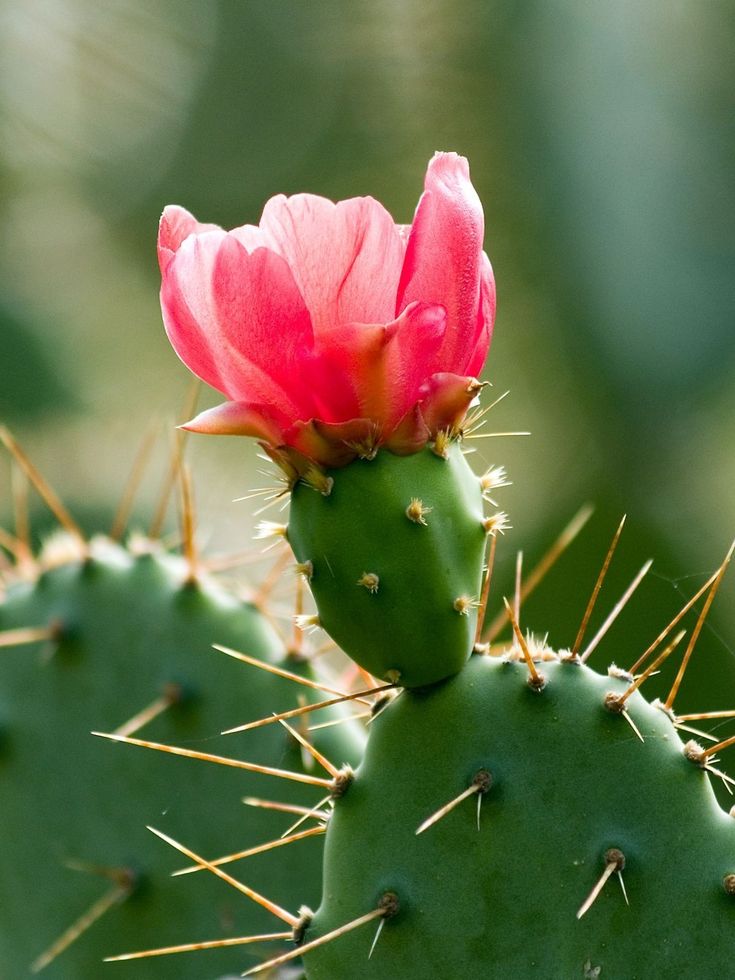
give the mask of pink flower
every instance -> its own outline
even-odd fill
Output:
[[[161,220],[157,247],[162,275],[161,301],[166,331],[178,355],[195,374],[226,396],[226,403],[200,414],[184,427],[194,431],[255,436],[293,459],[306,457],[324,465],[342,465],[357,455],[371,456],[381,444],[399,454],[417,451],[441,430],[457,428],[479,387],[475,377],[481,372],[489,346],[495,311],[495,288],[491,266],[483,250],[483,213],[464,158],[452,153],[437,153],[428,165],[424,190],[411,227],[399,226],[379,203],[368,196],[335,203],[314,195],[276,196],[266,203],[259,226],[245,225],[227,232],[214,225],[199,223],[181,207],[167,206]]]

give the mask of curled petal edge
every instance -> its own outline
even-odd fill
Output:
[[[276,446],[283,442],[283,420],[276,417],[273,409],[267,406],[233,401],[224,403],[199,413],[196,417],[180,426],[183,430],[206,434],[252,436]]]
[[[419,403],[424,421],[432,437],[440,430],[456,432],[460,429],[470,405],[485,385],[472,376],[462,376],[449,373],[437,373],[425,381],[420,390],[421,398]]]

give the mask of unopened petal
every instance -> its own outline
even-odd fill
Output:
[[[423,418],[431,434],[435,435],[440,430],[450,431],[460,426],[472,401],[476,398],[483,385],[475,377],[457,375],[449,373],[438,373],[429,378],[422,387],[420,405]]]
[[[493,271],[487,255],[483,252],[481,266],[480,299],[477,328],[470,358],[463,367],[463,373],[474,376],[479,376],[482,372],[492,338],[496,309],[496,291]]]
[[[193,419],[181,426],[184,430],[207,434],[232,435],[242,435],[255,437],[277,446],[282,440],[282,433],[285,426],[285,420],[278,417],[270,407],[242,402],[226,402],[200,413]]]
[[[407,246],[398,292],[398,312],[414,301],[443,305],[446,309],[448,322],[445,338],[434,365],[434,370],[461,371],[471,358],[477,333],[478,311],[480,299],[480,276],[484,221],[480,201],[470,181],[467,159],[452,153],[438,153],[430,162],[426,176],[424,193],[419,202]]]
[[[164,210],[159,223],[158,242],[158,254],[159,264],[162,273],[181,244],[189,235],[217,229],[218,225],[200,223],[185,209],[177,205],[168,205]]]

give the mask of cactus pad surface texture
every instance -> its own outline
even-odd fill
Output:
[[[458,675],[432,687],[404,693],[374,721],[366,756],[348,792],[336,804],[326,845],[324,900],[304,936],[307,943],[374,909],[385,894],[397,895],[397,912],[388,919],[369,959],[375,925],[358,929],[305,953],[308,980],[415,978],[564,978],[605,977],[632,980],[727,976],[732,968],[735,933],[735,897],[730,876],[735,869],[735,820],[718,806],[705,772],[685,756],[683,743],[668,716],[635,692],[627,708],[643,742],[625,718],[604,708],[607,692],[624,692],[629,682],[603,676],[580,664],[553,659],[540,665],[547,683],[541,691],[529,687],[526,663],[476,655]],[[420,833],[422,824],[485,773],[484,786]],[[610,877],[590,907],[576,917],[603,874]]]
[[[396,679],[405,687],[431,683],[461,669],[472,649],[477,619],[476,598],[480,591],[482,560],[487,534],[483,522],[483,499],[480,484],[455,442],[447,450],[446,458],[428,449],[403,458],[381,451],[374,460],[359,460],[344,468],[328,471],[328,495],[300,482],[293,488],[288,538],[300,563],[309,566],[310,585],[318,605],[321,624],[349,656],[379,679]]]
[[[213,651],[216,642],[297,671],[309,671],[284,657],[283,646],[263,613],[205,575],[190,581],[185,563],[154,545],[137,553],[104,539],[91,544],[85,556],[40,565],[30,579],[10,584],[0,605],[0,638],[31,628],[50,630],[50,638],[3,649],[0,664],[0,790],[3,840],[13,842],[0,864],[0,977],[28,977],[32,964],[51,980],[86,980],[101,977],[210,979],[241,970],[279,948],[279,943],[105,964],[102,957],[169,945],[275,932],[270,915],[207,872],[172,878],[170,872],[192,863],[145,830],[148,823],[210,859],[273,840],[293,822],[293,815],[246,807],[241,800],[247,794],[286,801],[324,795],[322,789],[156,752],[141,752],[91,736],[90,731],[114,732],[148,706],[169,696],[171,703],[133,734],[148,740],[301,772],[311,771],[314,764],[280,725],[221,738],[223,728],[296,706],[299,693],[318,700],[318,693]],[[316,835],[289,845],[285,861],[276,850],[224,868],[288,907],[320,893],[322,839]],[[338,762],[356,760],[360,740],[343,725],[324,730],[320,743]],[[80,933],[46,965],[40,958],[71,930]],[[85,915],[100,915],[83,929]]]

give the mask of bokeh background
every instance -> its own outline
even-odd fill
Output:
[[[499,285],[499,315],[486,375],[496,395],[512,392],[491,414],[490,429],[532,431],[532,437],[476,440],[478,463],[506,463],[514,485],[501,496],[514,526],[498,553],[499,584],[509,579],[518,547],[532,563],[583,501],[595,502],[596,514],[527,615],[558,644],[570,643],[607,543],[624,510],[629,524],[604,596],[608,609],[646,557],[657,558],[653,570],[607,641],[608,657],[635,654],[719,562],[735,533],[735,332],[732,271],[735,249],[733,4],[716,0],[616,0],[610,4],[575,0],[206,0],[0,0],[0,414],[90,530],[111,516],[139,441],[155,417],[170,428],[185,398],[189,377],[167,344],[159,317],[155,233],[161,207],[172,201],[226,227],[254,220],[271,194],[307,190],[337,198],[368,193],[383,201],[399,221],[410,221],[429,156],[438,148],[466,154],[487,215],[487,244]],[[187,449],[195,474],[201,541],[212,549],[250,541],[255,502],[231,502],[262,482],[254,445],[241,440],[193,437]],[[735,584],[725,582],[703,641],[713,662],[735,664]],[[13,523],[7,460],[0,471],[0,524]],[[143,524],[155,506],[157,481],[149,480],[138,503]],[[720,697],[732,707],[735,681]]]

